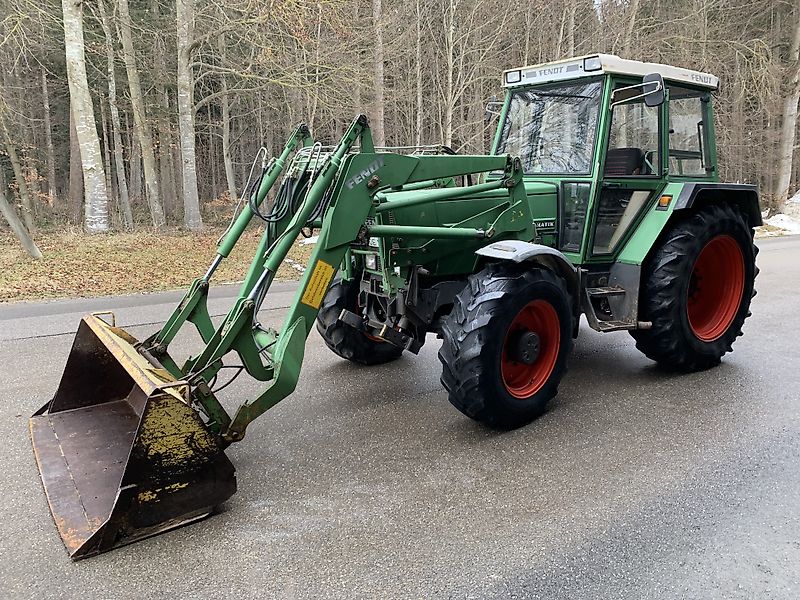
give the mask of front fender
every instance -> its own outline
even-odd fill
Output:
[[[573,305],[573,310],[579,313],[580,285],[580,272],[563,253],[549,246],[518,240],[505,240],[491,243],[477,250],[475,254],[493,261],[506,261],[516,263],[533,263],[544,267],[558,274],[566,281]]]

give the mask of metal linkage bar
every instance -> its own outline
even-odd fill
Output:
[[[457,227],[438,227],[390,225],[376,225],[368,227],[368,235],[376,237],[430,238],[447,239],[480,239],[490,237],[488,232],[480,229]]]
[[[379,214],[384,212],[406,208],[412,206],[420,205],[447,199],[454,199],[469,195],[508,187],[508,182],[505,178],[500,180],[469,186],[448,188],[430,191],[423,195],[399,200],[388,200],[376,207],[375,212]]]

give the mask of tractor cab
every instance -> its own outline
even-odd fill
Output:
[[[717,181],[711,92],[718,87],[718,77],[684,68],[624,59],[612,55],[598,54],[504,71],[503,82],[506,92],[492,153],[520,156],[527,186],[533,190],[547,183],[555,193],[539,196],[533,204],[535,222],[541,242],[559,249],[575,264],[609,263],[617,260],[648,210],[667,209],[672,199],[663,195],[669,182],[694,181]]]

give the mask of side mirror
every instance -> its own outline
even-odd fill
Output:
[[[660,73],[651,73],[643,76],[643,89],[645,105],[649,107],[657,107],[663,104],[665,99],[665,88],[663,78]]]

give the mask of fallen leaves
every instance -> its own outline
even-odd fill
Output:
[[[39,232],[35,239],[45,258],[36,261],[29,258],[20,247],[18,241],[9,233],[0,232],[0,302],[65,297],[90,297],[131,293],[140,293],[184,288],[206,271],[215,255],[216,242],[222,230],[209,228],[200,235],[172,229],[163,233],[145,232],[93,235],[71,232]],[[222,262],[214,277],[215,283],[240,281],[244,278],[261,236],[261,228],[250,228],[242,236],[230,257]],[[288,255],[292,262],[306,264],[314,246],[295,244]],[[278,271],[277,279],[298,280],[302,273],[285,263]]]

